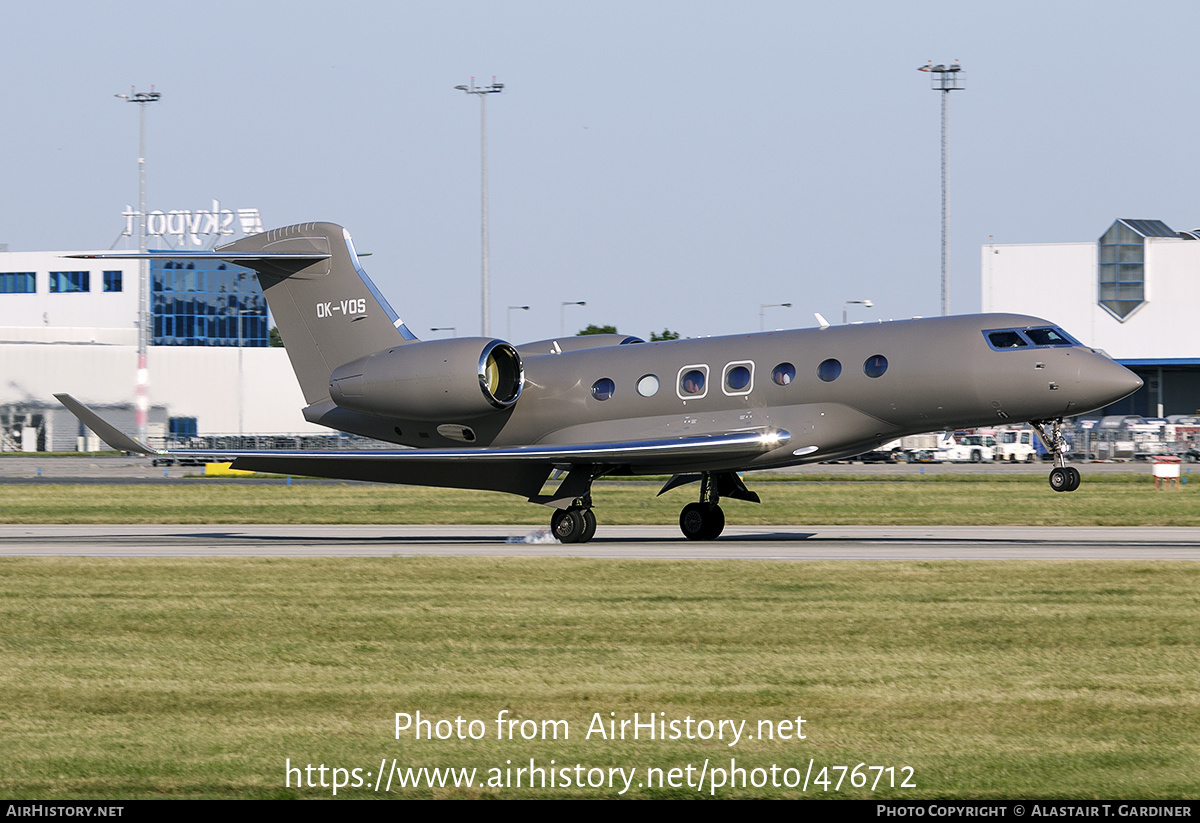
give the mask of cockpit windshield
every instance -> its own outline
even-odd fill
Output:
[[[1026,348],[1041,348],[1081,345],[1059,327],[1032,327],[1030,328],[985,330],[983,333],[990,347],[995,350],[1006,350]]]

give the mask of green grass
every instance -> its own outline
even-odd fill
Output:
[[[1157,491],[1146,474],[1088,476],[1076,493],[1053,493],[1042,475],[981,476],[937,475],[848,480],[823,476],[791,482],[762,480],[771,475],[747,475],[748,485],[760,493],[762,505],[730,500],[722,502],[730,525],[858,524],[927,525],[1115,525],[1198,526],[1200,521],[1195,484],[1184,484],[1179,490]],[[56,485],[39,483],[0,485],[0,523],[193,523],[496,524],[542,525],[548,521],[548,511],[509,494],[381,485],[254,485],[235,480],[210,481],[182,479],[171,484],[105,485]],[[592,492],[600,525],[676,524],[681,508],[696,497],[699,487],[693,484],[656,498],[658,483],[599,482]]]
[[[601,561],[553,559],[0,559],[0,763],[0,795],[7,798],[328,797],[331,789],[285,787],[284,760],[376,771],[383,757],[414,766],[515,767],[534,757],[541,765],[638,768],[631,797],[696,797],[695,789],[638,789],[646,768],[736,763],[745,769],[845,765],[911,766],[917,788],[877,791],[874,796],[909,798],[1180,798],[1200,795],[1200,565],[1122,562],[816,563]],[[596,711],[605,719],[663,711],[667,719],[774,721],[804,716],[806,741],[607,741],[582,737]],[[487,721],[487,740],[395,740],[394,713],[420,711],[423,717]],[[501,709],[517,720],[567,720],[570,739],[496,741],[494,720]],[[399,792],[394,797],[616,796],[609,789],[423,789]],[[800,796],[799,790],[739,787],[717,796]],[[871,793],[845,785],[837,796],[868,797]],[[364,788],[338,796],[378,796]]]

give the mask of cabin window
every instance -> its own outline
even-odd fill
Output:
[[[703,398],[707,393],[707,381],[708,365],[697,364],[684,367],[679,371],[677,393],[682,400]]]
[[[817,373],[820,379],[825,382],[832,382],[839,377],[842,369],[841,363],[836,359],[830,359],[823,361],[818,367]]]
[[[611,398],[615,391],[615,384],[613,380],[609,378],[601,378],[594,383],[591,389],[592,396],[599,401],[605,401]]]
[[[637,392],[644,397],[652,397],[657,393],[660,387],[660,383],[658,377],[652,374],[647,374],[640,378],[637,383]]]
[[[887,359],[882,355],[877,354],[870,357],[864,363],[864,373],[871,378],[876,378],[880,377],[886,372],[888,365]]]
[[[773,369],[772,376],[772,381],[776,384],[782,386],[788,385],[795,379],[795,368],[793,364],[785,362],[778,365]]]
[[[752,390],[753,374],[753,364],[750,360],[728,364],[725,368],[724,385],[723,389],[726,395],[742,395],[747,394]]]

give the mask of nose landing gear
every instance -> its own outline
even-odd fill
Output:
[[[1054,491],[1059,492],[1074,491],[1080,485],[1081,479],[1079,471],[1073,467],[1056,467],[1051,470],[1049,477],[1049,484]]]
[[[1047,449],[1054,457],[1055,467],[1051,470],[1048,480],[1050,486],[1056,492],[1070,492],[1076,490],[1081,482],[1081,476],[1078,470],[1073,467],[1066,466],[1065,455],[1067,451],[1067,444],[1060,430],[1062,419],[1051,420],[1051,431],[1048,435],[1045,428],[1046,421],[1030,421],[1032,426]]]

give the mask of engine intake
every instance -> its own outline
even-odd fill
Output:
[[[509,408],[518,400],[524,385],[523,363],[515,348],[504,341],[484,338],[458,338],[449,340],[420,342],[391,348],[357,359],[336,368],[330,376],[330,397],[340,407],[369,414],[415,420],[448,421],[475,418]]]

